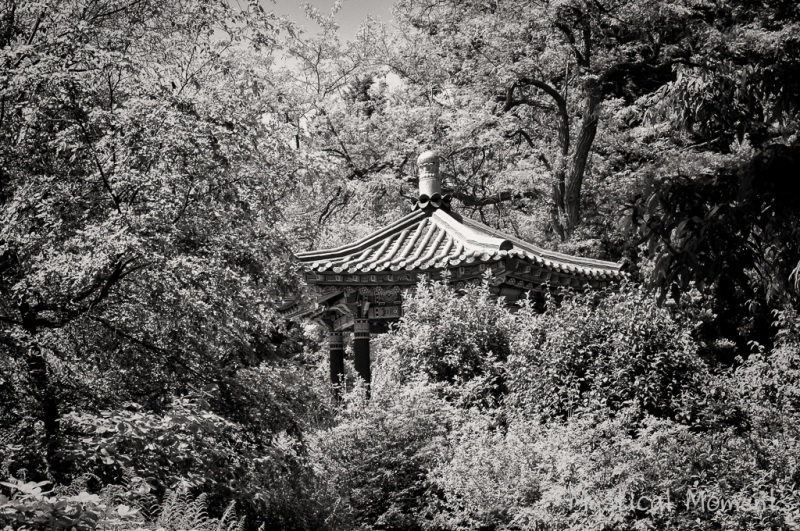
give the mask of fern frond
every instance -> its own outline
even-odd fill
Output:
[[[174,524],[179,522],[182,516],[181,507],[181,497],[179,492],[171,490],[167,492],[161,505],[160,513],[157,522],[156,521],[157,527],[162,527],[166,529],[172,529]]]
[[[218,522],[215,531],[236,531],[237,528],[243,520],[239,521],[237,518],[235,510],[235,501],[232,501],[225,510]]]
[[[187,529],[204,529],[208,521],[208,517],[206,512],[207,500],[207,493],[202,493],[191,503],[187,505],[187,509],[185,515],[187,523]]]

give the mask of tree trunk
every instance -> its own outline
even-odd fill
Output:
[[[62,462],[58,455],[60,436],[60,415],[56,391],[51,384],[48,372],[47,362],[37,346],[28,353],[26,361],[29,377],[34,388],[34,395],[40,405],[40,419],[43,425],[45,437],[45,458],[49,476],[57,483],[63,483]]]
[[[553,184],[553,203],[551,209],[551,221],[556,232],[562,241],[568,240],[568,236],[566,231],[565,214],[566,210],[565,195],[565,172],[562,167],[555,175],[555,181]]]
[[[60,443],[61,429],[58,392],[51,382],[47,360],[36,342],[35,337],[37,330],[34,314],[27,310],[27,305],[23,305],[22,311],[23,319],[23,327],[30,335],[32,341],[25,358],[29,381],[33,388],[33,394],[40,407],[39,419],[42,423],[45,438],[44,443],[47,472],[53,482],[57,484],[64,484],[66,479],[63,468],[63,461],[58,454]]]
[[[554,185],[554,196],[553,223],[562,240],[567,240],[571,238],[580,221],[580,206],[582,186],[589,157],[597,130],[601,97],[598,84],[592,80],[586,85],[587,98],[580,130],[576,140],[575,148],[568,172],[557,175]]]

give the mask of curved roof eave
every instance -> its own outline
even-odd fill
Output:
[[[482,261],[499,260],[506,256],[520,258],[552,270],[570,274],[598,278],[612,278],[622,276],[620,264],[612,262],[576,257],[551,251],[503,233],[484,224],[441,209],[417,209],[389,225],[353,243],[335,248],[299,253],[296,257],[312,271],[357,272],[442,269]]]

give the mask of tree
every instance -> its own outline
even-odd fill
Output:
[[[236,370],[269,357],[274,317],[266,302],[293,280],[281,226],[277,205],[290,190],[284,179],[292,152],[279,139],[282,131],[263,122],[273,29],[270,16],[255,7],[249,12],[202,0],[171,3],[141,1],[123,3],[87,0],[75,2],[5,2],[0,20],[0,266],[0,342],[4,366],[16,371],[2,384],[11,401],[0,404],[4,417],[15,419],[8,429],[42,448],[43,463],[10,463],[10,469],[28,468],[29,477],[69,483],[72,466],[63,459],[64,415],[69,409],[117,408],[131,400],[157,413],[170,405],[173,396],[235,377]]]
[[[770,345],[773,335],[771,310],[798,306],[798,292],[796,280],[800,265],[800,240],[797,233],[798,209],[791,199],[796,165],[800,157],[798,147],[775,145],[758,150],[746,150],[708,175],[690,176],[678,175],[665,177],[652,184],[645,204],[632,204],[623,220],[635,235],[647,245],[653,259],[650,283],[659,293],[662,301],[668,296],[676,300],[694,287],[704,293],[715,317],[699,331],[705,337],[732,341],[738,348],[723,355],[732,363],[736,355],[749,354],[751,340]]]
[[[697,50],[695,64],[680,66],[677,79],[664,88],[662,96],[642,102],[641,110],[662,133],[651,136],[650,145],[658,155],[639,169],[643,185],[639,193],[629,197],[621,222],[624,233],[633,245],[642,244],[643,263],[652,260],[649,282],[659,290],[661,297],[678,298],[693,287],[702,291],[715,318],[700,332],[711,344],[724,338],[738,347],[722,355],[732,364],[737,355],[749,355],[751,340],[767,345],[773,340],[772,311],[798,305],[797,275],[798,267],[797,206],[789,199],[798,158],[798,111],[800,107],[800,64],[793,50],[800,46],[800,9],[787,1],[762,4],[733,1],[717,4],[708,19],[716,35]]]
[[[449,153],[457,172],[474,179],[486,172],[506,170],[509,163],[523,164],[528,171],[548,175],[552,192],[551,223],[562,239],[570,238],[581,220],[581,194],[605,101],[622,98],[629,104],[674,79],[673,65],[691,61],[691,50],[704,35],[705,26],[698,8],[689,2],[593,2],[577,0],[564,2],[399,2],[394,10],[401,30],[389,47],[377,39],[373,46],[384,64],[399,74],[411,86],[425,87],[429,105],[448,115],[436,137],[454,135],[462,142]],[[531,182],[517,193],[498,194],[501,201],[525,197],[524,190],[531,190]],[[540,192],[527,197],[542,197]]]

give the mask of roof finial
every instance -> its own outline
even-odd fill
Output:
[[[429,150],[424,152],[418,157],[417,161],[419,181],[419,192],[420,196],[425,195],[430,198],[435,194],[441,194],[441,184],[439,174],[439,156],[433,151]]]
[[[438,156],[434,151],[429,150],[422,153],[417,159],[419,183],[419,198],[414,207],[425,210],[433,210],[441,208],[450,211],[451,197],[449,194],[442,195],[440,176],[439,172],[440,160]]]

